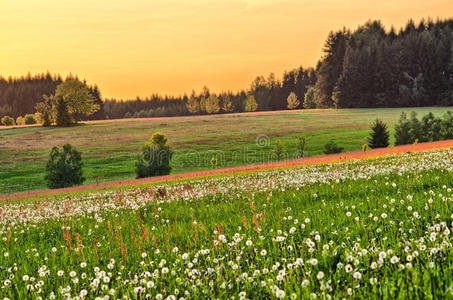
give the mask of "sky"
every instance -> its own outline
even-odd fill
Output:
[[[404,25],[410,19],[453,17],[453,0],[382,0],[378,1],[358,0],[120,0],[1,0],[0,11],[0,75],[6,77],[46,72],[77,75],[92,84],[97,83],[105,98],[133,98],[157,93],[173,95],[190,94],[192,88],[198,92],[205,85],[214,91],[246,89],[257,75],[267,75],[272,72],[280,77],[283,72],[300,66],[306,67],[315,66],[321,55],[321,49],[329,31],[347,27],[353,29],[369,20],[380,19],[388,29],[392,25],[398,28]]]

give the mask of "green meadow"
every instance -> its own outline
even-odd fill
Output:
[[[402,112],[417,111],[419,118],[430,111],[439,116],[452,108],[446,107],[428,107],[422,108],[373,109],[307,110],[244,114],[233,114],[187,117],[161,118],[142,120],[96,122],[67,128],[44,127],[4,128],[0,130],[0,194],[45,189],[44,172],[48,155],[52,147],[70,143],[83,153],[85,184],[92,184],[110,181],[131,179],[135,178],[135,162],[142,144],[148,140],[154,132],[166,133],[175,152],[172,163],[172,174],[206,169],[210,168],[210,160],[215,154],[218,158],[220,167],[244,165],[274,160],[272,152],[277,140],[281,140],[285,148],[285,158],[292,158],[297,152],[297,138],[304,135],[307,140],[306,155],[310,156],[323,154],[323,146],[332,139],[346,151],[359,150],[367,140],[370,123],[378,117],[388,124],[392,134],[394,125]]]

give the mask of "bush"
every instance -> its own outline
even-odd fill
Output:
[[[373,123],[371,127],[370,138],[368,139],[368,143],[369,147],[373,149],[378,148],[384,148],[389,146],[389,137],[390,135],[386,124],[382,121],[378,119],[376,119],[374,123]]]
[[[69,144],[67,144],[62,147],[61,151],[58,147],[53,147],[50,153],[49,159],[46,166],[46,174],[45,178],[47,182],[47,186],[50,188],[59,188],[68,187],[80,184],[85,181],[82,170],[82,160],[81,153],[74,148]]]
[[[15,123],[14,119],[8,116],[4,116],[1,120],[1,124],[5,126],[11,126],[15,125]]]
[[[395,145],[399,145],[412,144],[415,139],[412,138],[411,133],[411,124],[407,118],[406,114],[404,113],[405,112],[401,113],[400,118],[398,123],[395,127]]]
[[[325,144],[324,149],[325,147],[324,153],[326,154],[330,154],[341,153],[344,149],[343,147],[339,147],[332,139],[329,143]]]
[[[18,125],[25,125],[25,119],[21,116],[20,116],[16,118],[15,124]]]
[[[151,138],[149,142],[145,144],[142,148],[142,152],[139,156],[136,165],[136,174],[137,178],[142,178],[146,177],[166,175],[170,173],[171,170],[170,163],[173,153],[169,145],[167,145],[167,138],[164,134],[158,133],[154,133]]]
[[[28,125],[31,124],[37,124],[37,119],[36,121],[35,115],[31,114],[26,114],[28,115],[25,115],[24,119],[24,123]]]

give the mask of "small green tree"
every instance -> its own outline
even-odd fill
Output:
[[[277,140],[274,150],[274,153],[277,160],[280,161],[282,159],[283,155],[284,149],[283,145],[280,140]]]
[[[63,98],[59,96],[55,96],[55,110],[56,116],[55,120],[56,126],[61,127],[65,127],[70,126],[73,122],[66,103],[63,99]]]
[[[315,89],[312,87],[310,87],[307,91],[304,96],[304,100],[303,104],[304,108],[310,109],[315,108],[316,108],[315,93]]]
[[[220,110],[220,99],[213,95],[211,95],[206,101],[205,107],[208,114],[215,114],[219,112]]]
[[[11,126],[15,125],[15,120],[12,118],[8,116],[4,116],[1,120],[1,124],[5,126]]]
[[[53,122],[53,113],[54,97],[52,96],[43,95],[43,97],[44,101],[36,104],[35,108],[36,110],[40,115],[41,120],[42,124],[44,127],[51,126]]]
[[[191,96],[188,100],[186,104],[186,107],[189,112],[193,114],[199,114],[200,112],[200,103],[196,97],[195,96],[194,91]]]
[[[306,138],[304,137],[299,137],[298,140],[298,155],[301,159],[302,158],[305,156]]]
[[[297,97],[295,93],[293,92],[291,92],[287,98],[287,105],[288,109],[296,109],[300,104],[300,102]]]
[[[256,101],[254,96],[253,95],[249,95],[246,100],[244,110],[248,112],[253,112],[257,110],[258,106],[258,105]]]
[[[168,139],[164,134],[158,132],[153,134],[149,142],[146,143],[142,148],[141,153],[138,158],[136,165],[136,174],[137,178],[142,178],[146,177],[166,175],[170,173],[171,169],[170,163],[173,153],[170,147],[167,143]]]
[[[409,144],[413,142],[411,135],[411,126],[406,114],[403,111],[400,116],[400,118],[396,126],[395,127],[395,145],[402,145]]]
[[[390,135],[387,126],[382,120],[378,119],[377,118],[373,124],[372,123],[371,129],[370,136],[368,139],[368,143],[369,147],[373,149],[378,148],[384,148],[389,146],[389,137]]]
[[[61,151],[58,147],[53,147],[50,153],[49,159],[46,166],[46,174],[45,179],[49,188],[59,188],[68,187],[80,184],[85,181],[82,170],[83,165],[82,160],[81,153],[74,148],[69,144],[67,144],[62,147]]]
[[[225,96],[224,98],[223,96],[222,105],[222,110],[227,113],[229,113],[233,111],[234,109],[230,94]]]
[[[58,85],[56,89],[55,96],[61,98],[65,103],[68,111],[72,116],[75,122],[83,115],[87,116],[92,114],[96,112],[100,109],[100,104],[95,103],[95,99],[87,85],[79,80],[75,79],[70,79],[65,81]]]
[[[416,139],[421,139],[423,140],[424,133],[423,131],[423,127],[422,123],[418,120],[417,115],[417,113],[413,111],[412,113],[411,111],[411,116],[409,122],[410,126],[410,130],[411,142],[412,144],[415,140]]]
[[[450,111],[448,111],[448,112],[444,114],[440,122],[440,134],[441,138],[445,140],[449,139],[453,139],[453,113]]]
[[[218,165],[218,161],[216,157],[214,156],[213,156],[210,161],[211,167],[213,169],[217,169]]]
[[[335,142],[335,141],[332,140],[325,144],[324,149],[325,147],[324,152],[326,154],[330,154],[341,153],[344,149],[343,147],[339,147]]]

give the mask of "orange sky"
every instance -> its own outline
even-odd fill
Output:
[[[279,77],[283,71],[300,66],[314,66],[319,58],[322,45],[329,31],[338,29],[343,26],[354,28],[370,19],[381,19],[388,28],[392,24],[400,27],[411,17],[417,20],[423,17],[442,18],[453,17],[453,0],[382,0],[378,1],[354,0],[167,0],[1,0],[0,11],[0,75],[5,76],[48,71],[65,75],[70,72],[99,85],[104,97],[130,98],[138,95],[145,96],[155,92],[171,94],[189,93],[193,89],[199,91],[205,84],[214,91],[246,89],[256,75],[266,75],[273,71]]]

